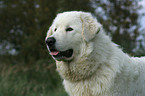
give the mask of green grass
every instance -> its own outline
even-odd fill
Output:
[[[60,78],[60,77],[56,71],[55,64],[52,64],[55,62],[50,62],[43,60],[42,60],[34,64],[31,65],[19,64],[12,65],[8,64],[0,64],[0,96],[68,96],[64,90],[62,83],[62,81]]]

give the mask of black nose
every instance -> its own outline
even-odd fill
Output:
[[[54,46],[54,45],[56,41],[56,39],[54,37],[50,37],[45,40],[46,44],[50,47]]]

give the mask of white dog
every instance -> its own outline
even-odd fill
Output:
[[[90,13],[74,11],[70,12],[66,12],[58,14],[48,32],[46,38],[46,42],[49,51],[53,58],[56,60],[57,70],[61,76],[64,80],[63,83],[66,90],[70,96],[145,96],[145,58],[137,58],[131,57],[124,53],[122,51],[117,45],[112,42],[109,36],[105,35],[103,28],[99,22],[96,19],[92,17]]]

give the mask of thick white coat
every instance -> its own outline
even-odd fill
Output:
[[[57,16],[53,23],[48,32],[47,37],[52,36],[56,38],[56,45],[57,50],[63,51],[68,49],[71,48],[74,50],[74,53],[71,61],[56,61],[57,69],[57,70],[61,76],[64,80],[63,82],[65,89],[68,93],[71,96],[145,96],[145,57],[139,58],[135,57],[131,57],[126,54],[115,44],[111,41],[110,37],[106,35],[101,25],[96,19],[92,17],[90,13],[74,11],[70,12],[65,12],[57,15]],[[71,26],[74,30],[71,32],[66,32],[65,29],[69,26]],[[54,32],[54,30],[56,27],[58,31]]]

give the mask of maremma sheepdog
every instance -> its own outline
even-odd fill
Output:
[[[57,70],[62,78],[64,79],[63,83],[66,91],[70,96],[145,96],[145,57],[139,58],[135,57],[131,57],[123,52],[116,44],[111,41],[110,37],[106,35],[101,24],[89,13],[85,12],[77,11],[69,11],[71,12],[66,12],[58,14],[54,20],[52,24],[47,33],[46,39],[45,41],[49,51],[52,56],[56,61]]]

